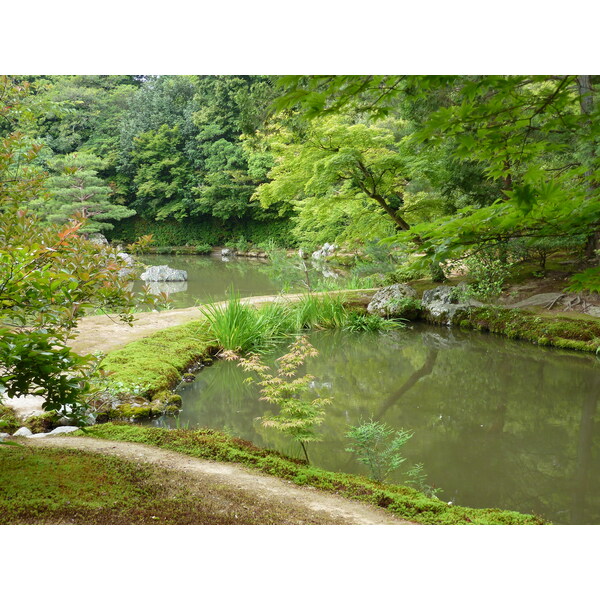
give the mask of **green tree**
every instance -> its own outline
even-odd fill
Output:
[[[87,221],[82,231],[95,232],[112,229],[112,221],[118,220],[134,215],[135,211],[115,203],[111,202],[112,188],[97,175],[104,165],[101,159],[89,153],[73,153],[63,156],[59,156],[48,162],[54,174],[47,181],[50,198],[40,199],[31,203],[31,207],[45,217],[49,222],[66,223],[77,214]]]
[[[117,313],[124,322],[132,322],[131,310],[136,302],[135,296],[126,289],[127,278],[121,278],[120,269],[126,266],[113,249],[94,244],[78,234],[84,222],[73,222],[64,226],[44,224],[24,207],[46,197],[45,174],[34,164],[43,147],[24,135],[36,115],[28,101],[29,85],[3,76],[0,80],[0,114],[3,126],[0,148],[0,303],[0,389],[15,397],[32,392],[45,396],[44,409],[64,410],[71,406],[75,414],[84,404],[83,397],[88,387],[86,375],[92,363],[92,357],[80,356],[69,349],[68,341],[79,319],[90,309]]]
[[[279,406],[279,413],[275,415],[264,415],[261,420],[263,426],[270,427],[283,431],[300,443],[307,462],[309,462],[306,444],[320,439],[313,427],[323,422],[325,413],[324,407],[332,401],[328,398],[317,397],[311,400],[304,397],[314,376],[308,374],[297,378],[298,371],[308,357],[314,357],[319,353],[303,336],[291,345],[288,353],[278,359],[278,366],[274,374],[271,368],[262,362],[258,354],[252,354],[247,358],[239,358],[239,365],[246,371],[251,371],[257,374],[262,394],[261,399]],[[234,354],[229,358],[237,358]]]
[[[277,161],[267,176],[272,180],[258,187],[254,195],[265,207],[284,201],[297,209],[297,235],[306,239],[308,231],[314,231],[318,236],[325,223],[327,232],[339,235],[349,227],[346,237],[375,234],[379,231],[390,234],[395,230],[409,230],[410,226],[403,214],[408,171],[407,163],[395,133],[401,129],[403,123],[389,122],[378,126],[356,123],[338,116],[314,120],[301,136],[285,130],[274,134],[272,146]],[[373,229],[378,220],[380,225]]]

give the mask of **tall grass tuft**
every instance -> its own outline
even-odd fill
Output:
[[[344,329],[352,331],[380,331],[404,326],[400,323],[384,319],[377,316],[360,314],[346,307],[340,297],[305,295],[300,301],[293,303],[274,302],[263,305],[259,308],[243,304],[235,293],[231,292],[227,303],[205,305],[199,308],[208,323],[208,335],[210,340],[223,348],[237,353],[260,352],[266,351],[281,339],[307,329]]]
[[[242,303],[239,296],[232,292],[226,304],[211,304],[200,307],[201,312],[208,322],[208,333],[212,341],[216,342],[224,349],[244,353],[252,351],[265,351],[288,332],[289,326],[289,307],[277,303],[267,304],[259,309]]]

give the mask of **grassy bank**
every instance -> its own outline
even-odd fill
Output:
[[[378,483],[361,476],[329,472],[285,457],[274,451],[258,448],[249,442],[212,430],[171,430],[130,425],[103,424],[89,428],[84,432],[79,430],[75,435],[95,437],[105,439],[142,443],[179,452],[188,455],[217,461],[232,462],[303,485],[335,493],[341,496],[381,507],[402,518],[426,524],[543,524],[543,520],[534,516],[496,509],[474,509],[450,505],[438,500],[429,498],[416,490],[402,486]]]

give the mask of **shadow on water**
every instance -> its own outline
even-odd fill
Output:
[[[333,471],[366,473],[347,451],[346,429],[372,417],[387,424],[394,429],[411,429],[415,434],[405,447],[406,469],[415,463],[424,463],[429,483],[444,490],[441,499],[472,507],[496,507],[538,514],[556,523],[600,523],[600,479],[597,422],[598,361],[595,356],[540,347],[491,335],[415,325],[412,329],[375,334],[326,331],[310,333],[310,339],[321,354],[307,363],[307,370],[317,377],[308,393],[334,397],[320,430],[324,441],[310,445],[311,463]],[[194,382],[182,386],[183,408],[179,421],[190,427],[213,427],[297,457],[301,453],[281,433],[262,427],[255,419],[273,407],[259,401],[257,387],[243,382],[247,375],[233,363],[223,361],[201,371]],[[405,476],[398,472],[392,479],[401,484]],[[171,425],[174,421],[164,418],[158,424]],[[282,347],[269,360],[273,360],[286,349]]]

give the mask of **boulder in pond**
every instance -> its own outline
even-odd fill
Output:
[[[223,248],[221,251],[221,256],[227,257],[232,255],[233,253],[231,249],[227,248]]]
[[[169,281],[187,281],[187,272],[184,270],[173,269],[166,265],[151,266],[143,273],[141,274],[140,278],[144,281],[150,282]]]
[[[384,317],[393,317],[414,318],[418,315],[419,309],[416,290],[410,286],[402,283],[397,283],[382,289],[375,293],[371,301],[367,307],[367,311],[371,314],[375,314]],[[406,302],[407,299],[413,300],[413,302]]]

